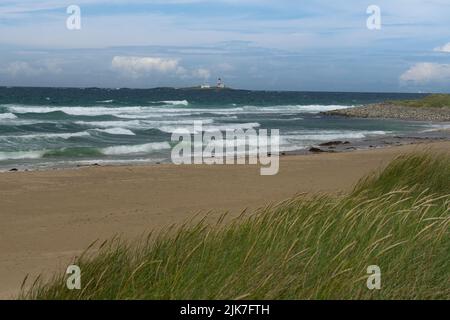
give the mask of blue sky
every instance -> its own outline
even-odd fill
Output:
[[[344,1],[302,0],[135,0],[69,0],[3,0],[0,4],[0,85],[12,86],[143,87],[168,86],[181,87],[215,82],[220,75],[228,85],[237,88],[276,90],[450,92],[450,0],[348,0]],[[81,30],[68,30],[65,23],[69,16],[66,11],[69,5],[78,5],[81,9]],[[381,30],[369,30],[365,24],[370,15],[366,11],[371,4],[381,8]]]

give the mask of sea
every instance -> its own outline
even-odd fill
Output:
[[[304,150],[321,143],[334,140],[361,140],[373,137],[405,135],[434,129],[432,123],[369,119],[354,119],[320,114],[325,111],[396,99],[422,98],[423,94],[267,91],[162,88],[146,89],[60,88],[0,87],[0,170],[8,170],[12,168],[34,170],[97,164],[114,165],[170,162],[172,134],[192,130],[194,121],[202,121],[204,131],[243,129],[280,129],[280,150],[286,152]]]

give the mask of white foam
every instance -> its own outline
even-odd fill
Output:
[[[140,126],[141,122],[137,120],[132,120],[128,121],[91,121],[76,121],[75,124],[93,127],[108,128],[135,128]]]
[[[187,115],[194,115],[204,113],[208,113],[218,115],[258,114],[278,114],[289,113],[293,114],[306,113],[315,113],[332,110],[350,108],[354,106],[330,105],[282,105],[262,107],[263,106],[249,106],[226,108],[184,108],[190,104],[185,100],[179,101],[161,101],[161,103],[165,103],[169,106],[158,107],[154,106],[139,106],[117,107],[95,106],[88,107],[80,106],[36,106],[10,105],[6,106],[10,112],[17,113],[46,113],[60,111],[69,115],[82,116],[91,116],[112,115],[127,118],[141,118],[167,116],[171,114],[180,116]]]
[[[136,154],[149,153],[156,150],[161,150],[170,149],[170,144],[167,142],[154,142],[156,143],[151,143],[139,145],[130,145],[114,146],[105,148],[100,151],[106,155],[119,155]]]
[[[187,100],[170,100],[168,101],[160,101],[163,103],[170,105],[182,105],[186,106],[190,104],[189,103]]]
[[[450,129],[450,124],[434,124],[436,125],[431,125],[430,124],[429,129],[423,130],[421,131],[422,133],[429,132],[443,131],[448,130]]]
[[[12,106],[7,106],[8,110],[15,113],[19,113],[23,114],[28,113],[47,113],[59,111],[63,112],[69,115],[82,116],[91,116],[112,115],[129,112],[134,113],[140,113],[143,109],[140,107],[80,107],[76,106],[72,107],[63,106],[59,107],[41,106],[22,106],[10,105]]]
[[[278,105],[276,106],[263,107],[259,106],[244,106],[242,111],[249,113],[281,113],[285,112],[294,113],[317,113],[327,111],[342,109],[351,108],[355,106],[347,105]]]
[[[111,103],[115,101],[113,100],[105,100],[101,101],[97,101],[97,103]]]
[[[83,132],[69,133],[46,133],[32,134],[24,135],[4,136],[0,136],[0,139],[33,139],[52,138],[69,139],[73,137],[82,137],[91,135],[88,132],[84,131]]]
[[[233,130],[244,129],[242,130],[249,129],[260,127],[260,123],[229,123],[231,124],[206,125],[202,125],[202,130],[205,132],[215,132]],[[194,134],[200,132],[196,131],[193,125],[192,121],[190,125],[182,126],[162,126],[157,128],[164,132],[170,133],[187,134]]]
[[[290,144],[292,145],[281,145],[279,149],[280,152],[284,152],[295,151],[303,150],[309,148],[309,146],[294,144]]]
[[[5,160],[10,160],[29,159],[37,159],[41,158],[44,154],[46,152],[42,151],[18,151],[16,152],[0,152],[0,161]]]
[[[210,124],[214,123],[214,119],[196,119],[198,120],[190,119],[183,120],[141,120],[107,121],[76,121],[75,124],[87,126],[92,127],[117,129],[121,128],[130,129],[158,129],[162,131],[168,132],[172,132],[181,126],[189,126],[193,127],[194,121],[200,121],[204,124]]]
[[[341,139],[361,139],[366,137],[380,135],[384,135],[389,132],[383,131],[339,131],[335,130],[323,131],[319,130],[317,131],[301,131],[291,132],[290,134],[283,137],[287,142],[300,141],[329,141]]]
[[[132,131],[128,129],[117,127],[113,128],[101,129],[93,129],[96,131],[106,133],[113,135],[134,135],[136,134]]]
[[[0,115],[0,120],[8,120],[17,119],[17,116],[12,113],[3,113],[1,114]]]

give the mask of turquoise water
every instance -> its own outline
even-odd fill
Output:
[[[0,168],[41,168],[98,163],[120,164],[170,161],[171,133],[192,130],[193,120],[201,120],[205,131],[259,128],[281,130],[281,151],[301,150],[322,142],[341,139],[355,140],[378,136],[403,134],[423,131],[431,126],[427,123],[358,119],[324,116],[319,113],[323,111],[394,99],[418,98],[422,95],[408,94],[282,92],[231,90],[207,90],[162,88],[145,90],[131,89],[115,89],[11,88],[2,87],[0,91]]]

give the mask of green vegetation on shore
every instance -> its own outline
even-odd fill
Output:
[[[388,101],[389,104],[394,105],[411,107],[424,108],[450,108],[450,94],[432,94],[421,99],[415,100],[396,100]]]
[[[37,281],[33,287],[23,292],[20,298],[27,299],[450,299],[450,156],[417,154],[398,158],[383,171],[361,180],[350,194],[337,197],[323,195],[301,196],[262,210],[254,215],[242,216],[229,223],[220,223],[211,227],[205,221],[192,226],[186,225],[177,231],[171,230],[133,244],[128,244],[115,240],[103,245],[101,250],[94,255],[87,253],[74,262],[82,269],[82,289],[70,291],[65,287],[66,275],[59,275],[45,283]],[[367,269],[371,264],[381,267],[381,290],[369,290],[366,285],[368,276]]]

